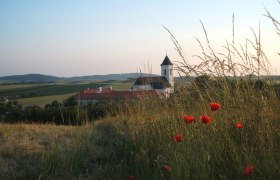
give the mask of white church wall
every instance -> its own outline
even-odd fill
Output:
[[[170,84],[172,88],[173,86],[174,88],[174,82],[173,69],[173,65],[162,65],[161,68],[161,76],[166,77],[166,78]]]

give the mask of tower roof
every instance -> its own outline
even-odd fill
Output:
[[[167,55],[166,56],[163,61],[161,65],[161,66],[166,65],[173,65]]]

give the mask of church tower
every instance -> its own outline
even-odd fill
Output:
[[[161,76],[166,78],[170,84],[173,89],[174,87],[174,82],[173,69],[173,65],[167,55],[166,56],[163,61],[161,65]]]

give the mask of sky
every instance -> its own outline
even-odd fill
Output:
[[[196,40],[197,37],[204,42],[205,38],[200,21],[204,24],[210,41],[214,47],[221,48],[226,42],[232,40],[232,16],[234,12],[235,42],[244,45],[245,38],[254,39],[251,28],[258,32],[260,24],[261,34],[261,39],[265,52],[271,63],[271,74],[280,74],[280,57],[277,52],[280,52],[280,37],[276,34],[275,29],[270,20],[264,16],[266,7],[275,18],[280,20],[280,4],[275,0],[197,0],[193,1],[181,0],[99,0],[0,0],[0,76],[35,73],[65,77],[103,74],[126,73],[145,72],[160,74],[160,65],[167,53],[171,61],[181,61],[168,32],[164,29],[163,25],[168,28],[180,43],[187,58],[190,62],[195,64],[198,60],[193,55],[199,55],[201,51]]]

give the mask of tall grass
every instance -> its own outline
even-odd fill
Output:
[[[255,40],[246,39],[245,47],[236,48],[234,36],[232,42],[226,42],[223,53],[217,52],[213,49],[207,35],[205,28],[202,24],[206,39],[206,46],[198,40],[203,55],[196,56],[202,62],[194,66],[185,58],[180,45],[172,33],[167,29],[181,58],[176,64],[176,68],[183,77],[193,75],[200,76],[189,86],[180,85],[175,89],[176,93],[172,95],[170,99],[148,100],[133,105],[127,104],[129,114],[119,117],[121,123],[116,125],[118,131],[126,135],[126,143],[130,143],[130,150],[123,152],[123,159],[126,163],[122,166],[126,173],[112,175],[111,177],[126,178],[132,175],[140,179],[241,179],[246,178],[244,172],[247,166],[252,165],[254,169],[250,177],[258,179],[276,179],[280,177],[280,113],[280,104],[269,79],[263,79],[269,72],[269,61],[263,51],[261,43],[261,32],[256,33],[252,30]],[[211,113],[209,102],[219,102],[222,107],[217,112]],[[196,121],[190,124],[184,124],[183,115],[191,115],[195,117]],[[202,124],[199,119],[201,115],[208,115],[212,120],[210,124]],[[180,132],[183,136],[182,142],[174,142],[174,136]],[[241,123],[244,127],[236,128],[236,123]],[[164,166],[170,166],[171,170],[167,170]]]

